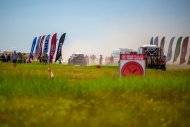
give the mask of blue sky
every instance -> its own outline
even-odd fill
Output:
[[[66,39],[63,45],[63,56],[66,60],[73,52],[81,52],[87,54],[96,54],[110,55],[112,50],[119,48],[130,48],[136,50],[141,45],[149,42],[152,36],[159,36],[159,42],[164,35],[166,38],[166,47],[173,36],[179,37],[180,36],[190,36],[190,0],[0,0],[0,50],[2,51],[15,49],[18,51],[29,52],[32,44],[33,39],[37,36],[58,33],[58,39],[65,31],[67,34]]]

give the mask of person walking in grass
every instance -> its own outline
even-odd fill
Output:
[[[46,52],[45,54],[45,59],[44,60],[46,66],[48,60],[48,56]]]
[[[17,55],[16,51],[14,51],[12,56],[13,62],[13,67],[16,67],[17,59]]]
[[[21,53],[19,52],[17,56],[17,59],[18,63],[21,63]]]
[[[46,65],[47,63],[48,57],[47,53],[43,53],[42,58],[42,63]]]
[[[25,52],[23,55],[23,63],[26,63],[26,59],[27,59]]]
[[[7,59],[8,57],[7,52],[4,57],[6,63],[7,61],[8,63]]]

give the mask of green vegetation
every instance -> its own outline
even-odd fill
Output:
[[[155,70],[147,70],[146,77],[133,77],[123,78],[119,77],[118,67],[104,66],[98,69],[94,66],[85,67],[51,64],[53,65],[41,65],[36,63],[30,64],[20,64],[14,69],[11,63],[0,63],[0,127],[74,127],[139,127],[186,127],[190,126],[190,69],[168,69],[167,71]],[[50,67],[53,72],[55,77],[51,79],[48,74],[48,67]]]

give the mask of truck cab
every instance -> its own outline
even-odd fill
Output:
[[[72,54],[68,60],[68,64],[74,65],[87,66],[87,61],[84,55],[85,54],[79,53],[76,53]]]
[[[155,45],[144,45],[138,48],[138,54],[145,54],[146,60],[146,68],[152,68],[166,70],[166,57],[163,52],[163,50],[159,47],[158,47]]]

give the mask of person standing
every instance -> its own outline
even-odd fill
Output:
[[[17,59],[18,63],[21,63],[21,55],[20,51],[17,55]]]
[[[46,65],[47,63],[48,57],[47,53],[43,53],[42,58],[42,63]]]
[[[8,54],[7,58],[7,62],[10,62],[11,61],[10,54]]]
[[[4,57],[5,60],[3,61],[7,62],[8,54],[7,56],[7,52]]]
[[[23,55],[23,63],[26,63],[26,59],[27,59],[25,52]]]
[[[60,55],[59,60],[58,58],[59,64],[61,64],[62,59],[62,55]]]
[[[115,64],[114,63],[114,58],[111,54],[110,61],[111,65]]]
[[[190,56],[189,54],[189,58],[187,64],[188,65],[190,65]]]
[[[13,62],[13,67],[16,67],[17,58],[17,54],[16,51],[14,51],[12,56]]]
[[[2,54],[1,57],[2,63],[4,60],[4,54]]]
[[[45,60],[45,66],[47,63],[48,59],[48,55],[49,54],[45,53],[45,57],[44,62]]]
[[[102,65],[103,56],[101,55],[100,54],[99,64]]]

